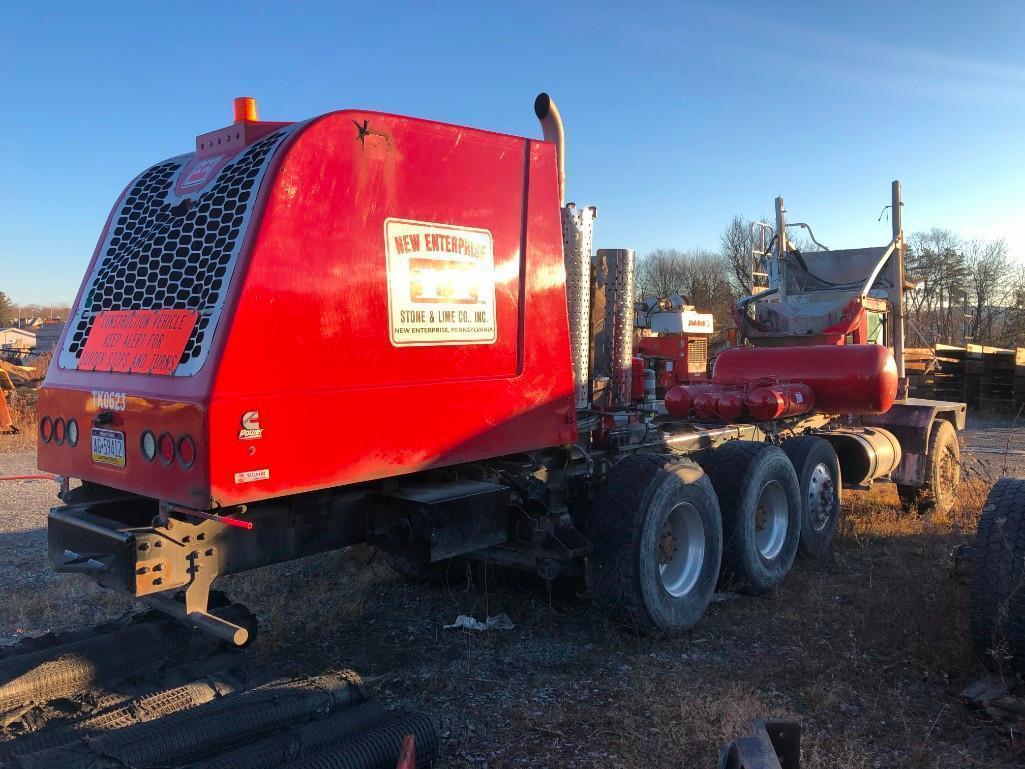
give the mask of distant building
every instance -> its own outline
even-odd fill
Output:
[[[11,327],[0,330],[0,348],[7,349],[27,350],[36,346],[37,342],[37,338],[35,333],[22,329]]]
[[[36,347],[39,352],[44,353],[53,351],[56,347],[65,325],[64,321],[48,319],[35,328]]]

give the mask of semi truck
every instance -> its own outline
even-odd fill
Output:
[[[209,599],[216,577],[360,543],[372,544],[407,578],[431,580],[456,559],[479,559],[551,578],[581,576],[597,609],[646,632],[682,632],[700,620],[718,584],[756,595],[771,591],[787,576],[799,551],[825,556],[837,532],[842,489],[893,481],[909,509],[943,509],[954,501],[965,404],[908,398],[903,365],[904,242],[900,183],[892,184],[892,238],[886,247],[801,252],[793,243],[781,198],[752,258],[752,293],[735,304],[738,345],[719,353],[706,376],[670,377],[653,341],[634,346],[635,327],[652,321],[637,312],[632,249],[593,248],[595,209],[566,201],[564,124],[552,98],[542,93],[533,104],[543,138],[522,137],[391,114],[349,108],[298,122],[260,121],[252,98],[237,98],[232,124],[197,136],[194,149],[144,169],[117,198],[102,231],[39,397],[39,467],[62,477],[60,500],[48,518],[49,555],[56,571],[81,574],[231,643],[246,644],[253,628]],[[268,375],[268,355],[288,360],[288,378]],[[646,310],[686,312],[671,301]]]

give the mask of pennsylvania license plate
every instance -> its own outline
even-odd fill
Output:
[[[125,468],[126,459],[124,433],[110,430],[93,428],[91,436],[92,461],[95,463]]]

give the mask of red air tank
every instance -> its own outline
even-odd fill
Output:
[[[716,402],[719,396],[714,392],[701,392],[693,399],[693,407],[698,417],[702,419],[708,419],[717,416],[716,409]]]
[[[715,409],[718,416],[727,421],[732,421],[744,416],[745,410],[745,403],[743,398],[740,394],[734,393],[724,393],[717,397]]]
[[[667,411],[670,415],[678,417],[688,417],[694,408],[696,399],[698,395],[717,389],[709,384],[698,384],[694,385],[678,385],[668,390],[665,395],[664,404]]]
[[[793,384],[771,385],[756,387],[749,392],[746,399],[746,405],[752,417],[759,421],[768,421],[805,414],[813,410],[815,403],[815,395],[811,388],[804,384],[795,383]]]
[[[735,384],[753,383],[758,380],[769,378],[806,384],[814,391],[816,411],[840,414],[851,413],[870,414],[887,412],[896,398],[897,374],[894,359],[889,350],[882,345],[866,344],[862,345],[826,345],[758,348],[752,347],[725,349],[715,360],[712,382]]]

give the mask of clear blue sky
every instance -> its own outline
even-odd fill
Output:
[[[970,236],[1006,237],[1015,257],[1025,255],[1025,2],[679,3],[294,3],[169,2],[25,3],[2,0],[0,87],[4,163],[0,181],[0,288],[18,303],[72,301],[110,206],[126,182],[150,163],[191,149],[195,134],[228,124],[232,96],[254,95],[265,119],[301,119],[342,107],[377,109],[537,137],[531,102],[540,89],[554,94],[567,123],[569,198],[598,206],[597,244],[609,247],[717,247],[719,233],[735,212],[754,217],[771,212],[773,196],[783,193],[792,217],[811,222],[819,239],[834,248],[886,243],[889,224],[876,221],[894,177],[905,181],[907,230],[944,226]]]

